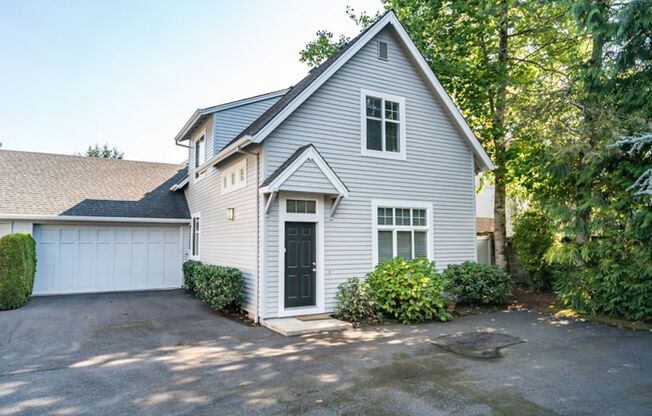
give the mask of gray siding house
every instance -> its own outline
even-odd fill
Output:
[[[178,192],[184,191],[191,216],[189,257],[204,262],[239,267],[246,275],[246,310],[256,319],[260,319],[328,312],[334,309],[337,286],[351,276],[362,277],[378,263],[396,256],[409,258],[428,256],[442,269],[449,264],[476,259],[475,175],[494,166],[399,22],[394,13],[390,11],[292,88],[197,111],[175,137],[176,144],[189,146],[188,176],[173,187]]]
[[[38,261],[35,289],[37,295],[173,288],[182,287],[181,263],[188,259],[240,268],[245,276],[245,308],[255,320],[333,311],[338,284],[353,276],[362,277],[378,263],[399,256],[407,258],[428,257],[440,267],[477,258],[474,175],[494,166],[406,33],[393,12],[389,12],[291,88],[195,111],[174,139],[177,145],[189,148],[187,164],[173,165],[0,150],[0,234],[22,230],[35,235]]]

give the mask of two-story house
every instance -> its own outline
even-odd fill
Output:
[[[195,111],[174,139],[177,145],[188,147],[187,166],[0,150],[0,234],[25,230],[33,234],[37,244],[37,271],[34,291],[36,295],[175,288],[182,286],[181,263],[188,258],[242,269],[246,278],[245,308],[255,320],[333,311],[338,284],[353,276],[363,277],[378,263],[400,255],[405,258],[428,257],[440,267],[476,258],[475,174],[493,168],[493,164],[391,10],[292,88]]]
[[[175,142],[189,147],[188,176],[174,188],[185,193],[191,216],[189,257],[204,262],[238,267],[246,274],[246,310],[256,318],[270,318],[333,311],[338,284],[353,276],[363,276],[378,263],[396,256],[408,258],[427,256],[441,268],[453,263],[476,259],[476,237],[474,176],[480,171],[494,168],[491,161],[391,10],[292,88],[196,111],[178,134]]]

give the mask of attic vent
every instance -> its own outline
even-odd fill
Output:
[[[382,41],[378,41],[378,58],[384,60],[388,60],[388,45],[387,43]]]

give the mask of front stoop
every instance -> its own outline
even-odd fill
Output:
[[[333,331],[347,329],[352,327],[352,324],[332,318],[306,321],[300,320],[294,317],[290,317],[288,318],[277,318],[262,320],[261,324],[265,327],[284,336],[294,336]]]

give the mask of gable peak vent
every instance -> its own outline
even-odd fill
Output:
[[[388,60],[388,46],[387,42],[381,41],[377,41],[377,46],[378,58],[384,60]]]

